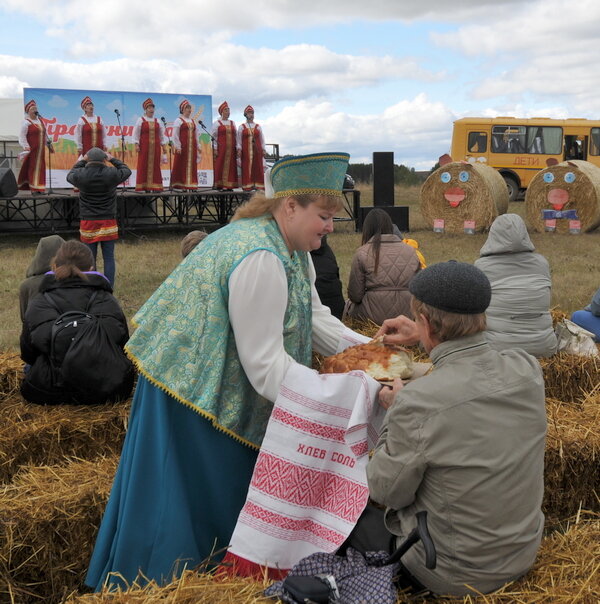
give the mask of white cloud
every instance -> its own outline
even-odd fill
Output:
[[[432,40],[439,45],[460,52],[480,63],[473,82],[472,93],[475,99],[505,98],[515,103],[522,102],[528,96],[539,102],[549,98],[559,98],[584,117],[595,117],[600,109],[600,103],[593,85],[600,76],[600,48],[598,44],[597,24],[600,20],[600,4],[595,0],[582,0],[576,3],[568,3],[563,0],[546,0],[542,2],[524,2],[503,18],[485,24],[467,25],[453,32],[432,34]]]
[[[53,95],[49,101],[48,100],[48,105],[51,107],[56,108],[60,108],[65,107],[68,105],[68,101],[63,97],[59,95]]]
[[[272,103],[283,100],[295,100],[328,95],[342,90],[376,86],[380,81],[392,78],[420,79],[424,81],[439,79],[439,75],[422,70],[415,61],[394,59],[390,57],[364,57],[338,54],[318,45],[300,45],[290,46],[278,51],[271,49],[249,49],[231,45],[225,45],[205,54],[203,61],[179,63],[167,60],[118,59],[93,63],[64,62],[56,60],[22,58],[5,55],[0,56],[0,73],[16,73],[36,87],[142,90],[162,92],[176,92],[214,94],[244,106],[250,98],[253,103]]]
[[[385,109],[381,115],[353,115],[334,110],[333,104],[329,102],[300,101],[285,108],[279,113],[261,122],[268,142],[279,142],[281,154],[291,153],[299,154],[323,151],[346,151],[352,153],[351,162],[370,162],[374,151],[394,151],[395,162],[413,166],[421,164],[430,168],[448,148],[453,114],[442,103],[431,102],[425,95],[421,94],[412,99],[402,101]]]
[[[369,2],[354,0],[307,0],[300,2],[289,0],[257,0],[250,2],[240,0],[217,2],[210,0],[180,0],[172,6],[146,0],[107,0],[82,6],[77,0],[62,0],[50,2],[46,0],[4,0],[5,8],[28,15],[46,25],[46,34],[66,40],[73,40],[69,45],[71,56],[75,58],[112,53],[143,59],[152,53],[167,57],[183,57],[190,52],[197,54],[228,41],[235,33],[263,28],[297,28],[329,25],[359,21],[409,21],[426,19],[461,22],[505,13],[521,0],[464,0],[449,7],[446,0],[373,0]]]
[[[13,98],[22,97],[22,88],[30,85],[24,80],[13,76],[0,75],[0,98]],[[5,73],[3,69],[0,68],[0,74]]]

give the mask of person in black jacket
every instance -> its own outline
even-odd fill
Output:
[[[316,273],[315,287],[322,303],[330,308],[332,314],[336,317],[341,320],[343,314],[345,302],[343,297],[342,288],[342,284],[339,275],[339,269],[335,255],[324,236],[321,240],[321,247],[310,252]]]
[[[125,163],[98,148],[94,147],[79,161],[75,164],[67,176],[67,181],[79,189],[80,201],[80,240],[88,246],[92,252],[95,266],[98,242],[101,242],[104,273],[114,288],[115,280],[115,268],[114,249],[115,241],[118,237],[118,229],[116,217],[117,195],[117,187],[131,175],[131,171]],[[108,166],[104,161],[109,161],[113,166]]]
[[[21,393],[28,402],[39,404],[87,404],[85,397],[57,384],[51,367],[50,358],[53,325],[62,312],[87,310],[98,318],[111,341],[122,350],[129,337],[127,322],[119,303],[112,294],[112,288],[105,276],[93,270],[93,257],[88,247],[78,241],[72,240],[64,243],[59,249],[52,263],[53,272],[46,275],[40,286],[40,292],[31,299],[26,311],[20,341],[22,359],[31,366],[25,375],[21,387]],[[118,400],[127,398],[131,393],[134,375],[133,370],[107,400]],[[89,309],[90,298],[96,292]],[[104,402],[94,399],[95,403]]]

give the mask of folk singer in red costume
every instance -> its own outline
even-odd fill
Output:
[[[104,127],[100,116],[94,115],[94,107],[92,99],[87,95],[81,102],[81,107],[84,111],[84,115],[80,117],[77,123],[75,135],[77,147],[80,155],[85,155],[92,148],[96,147],[106,151],[106,143]]]
[[[254,110],[252,106],[248,105],[245,109],[243,114],[246,118],[246,122],[240,125],[237,136],[238,150],[237,152],[241,162],[241,173],[242,187],[244,191],[255,190],[260,190],[265,191],[264,180],[266,148],[262,131],[259,124],[254,123]]]
[[[192,107],[188,100],[184,99],[179,105],[180,115],[173,123],[173,134],[172,138],[175,149],[175,153],[171,178],[171,187],[177,189],[196,189],[198,186],[197,171],[198,155],[198,142],[195,122],[191,117]]]
[[[154,115],[155,107],[152,99],[148,98],[143,103],[144,115],[139,117],[134,127],[133,136],[136,152],[138,153],[135,191],[163,191],[162,176],[160,168],[161,160],[165,160],[166,151],[165,147],[166,143],[164,127]]]
[[[233,190],[231,189],[238,187],[237,168],[237,135],[235,123],[229,119],[230,113],[230,109],[227,102],[225,101],[217,108],[221,118],[213,123],[212,129],[214,162],[214,188],[219,189]]]
[[[19,142],[26,154],[18,176],[18,188],[22,190],[29,190],[34,194],[40,194],[45,192],[45,146],[47,137],[44,125],[39,118],[35,100],[30,100],[25,106],[25,112],[27,116],[22,123],[19,136]],[[54,153],[53,148],[49,144],[49,152]]]

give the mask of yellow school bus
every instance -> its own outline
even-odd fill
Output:
[[[454,122],[451,151],[452,160],[481,161],[497,169],[505,179],[511,201],[516,199],[520,189],[526,189],[536,172],[546,167],[546,159],[553,158],[560,162],[569,159],[583,159],[600,166],[600,121],[583,119],[565,119],[535,118],[521,119],[512,117],[478,118],[467,117]]]

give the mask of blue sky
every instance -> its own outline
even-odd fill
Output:
[[[251,103],[270,143],[279,143],[282,153],[300,154],[326,150],[350,152],[353,162],[370,162],[374,151],[394,151],[396,163],[428,170],[449,147],[453,120],[466,116],[498,115],[599,118],[600,100],[595,90],[600,63],[597,25],[600,21],[600,3],[595,0],[466,0],[451,4],[444,0],[327,0],[256,0],[251,3],[238,1],[179,0],[166,5],[153,0],[108,0],[83,5],[73,0],[0,0],[0,20],[4,29],[0,41],[0,98],[22,98],[22,87],[204,94],[212,95],[213,111],[226,98],[232,109],[232,119],[240,123],[244,106]]]

